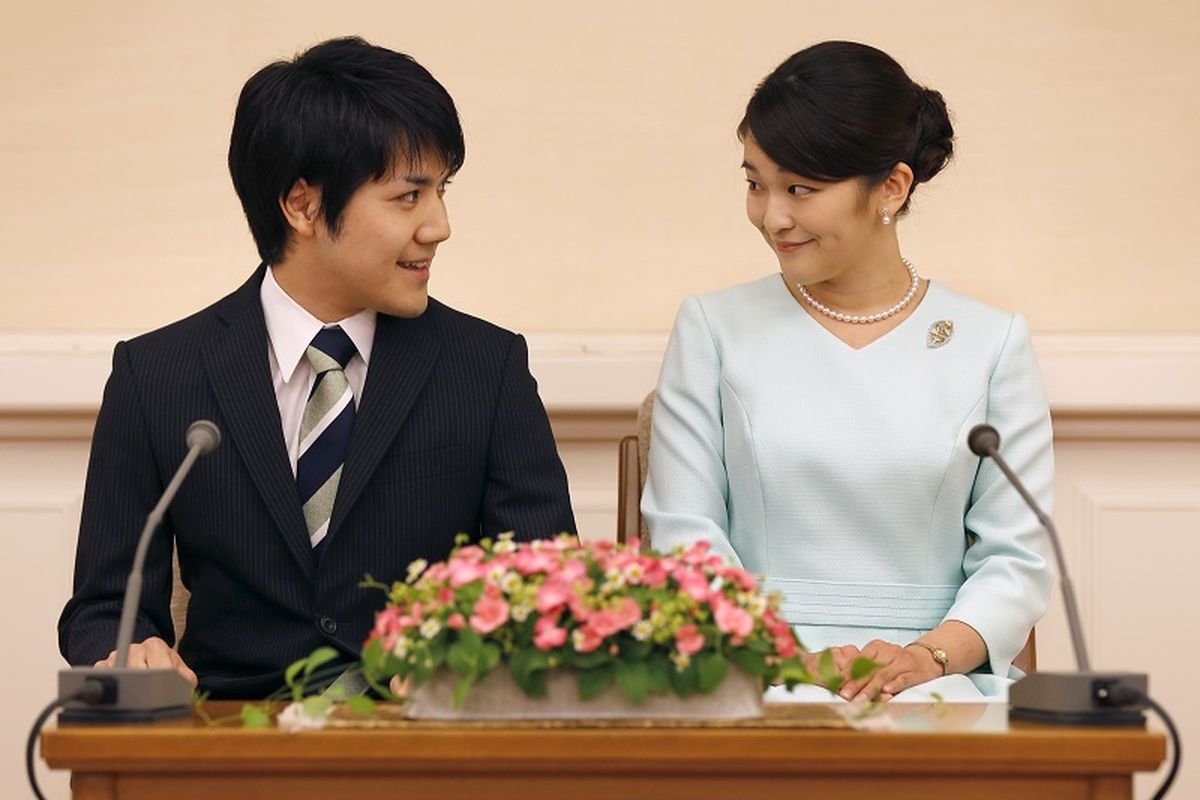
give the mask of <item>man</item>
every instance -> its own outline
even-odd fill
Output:
[[[212,419],[224,433],[222,446],[196,463],[150,547],[130,666],[173,667],[216,697],[261,697],[280,686],[285,665],[327,643],[353,660],[385,598],[357,585],[367,572],[382,580],[402,579],[411,560],[445,558],[460,531],[476,537],[512,530],[525,540],[575,530],[565,476],[520,336],[448,308],[427,295],[431,261],[450,231],[442,194],[464,159],[463,135],[453,102],[443,87],[413,59],[353,38],[318,44],[292,61],[270,64],[248,80],[238,101],[228,157],[232,176],[263,263],[240,289],[198,314],[117,346],[94,436],[77,554],[74,593],[59,622],[60,650],[71,664],[111,664],[124,586],[144,520],[186,452],[184,431],[194,419]],[[191,590],[186,629],[176,652],[169,610],[172,538],[177,546],[183,583]]]

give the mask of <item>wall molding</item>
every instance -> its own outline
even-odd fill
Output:
[[[1163,436],[1200,420],[1200,334],[1041,334],[1033,335],[1055,416],[1076,419],[1090,437],[1098,427],[1109,428],[1116,417],[1152,417],[1169,422]],[[623,418],[634,411],[644,395],[653,388],[668,335],[664,333],[549,333],[529,334],[531,368],[538,379],[543,399],[553,415],[566,418]],[[0,373],[11,378],[0,383],[0,419],[75,418],[75,424],[56,427],[73,431],[98,409],[115,342],[128,335],[114,332],[13,332],[0,334]],[[0,426],[2,438],[16,433],[11,425]]]

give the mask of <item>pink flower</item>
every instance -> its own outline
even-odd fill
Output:
[[[733,584],[744,592],[750,592],[756,590],[758,587],[756,579],[749,573],[744,570],[734,567],[727,567],[719,572],[725,580]]]
[[[681,589],[697,602],[701,602],[707,599],[709,595],[709,581],[703,574],[681,565],[674,572],[673,576]]]
[[[587,653],[595,650],[603,643],[603,637],[599,635],[589,624],[584,624],[573,632],[572,636],[574,649],[578,652],[583,653]]]
[[[399,620],[402,612],[398,607],[389,605],[376,615],[376,619],[371,638],[375,638],[381,636],[393,633],[399,629]]]
[[[497,629],[507,621],[509,614],[509,606],[502,598],[485,595],[476,602],[470,621],[472,629],[481,634],[487,634]]]
[[[457,588],[483,578],[487,575],[485,567],[479,562],[463,560],[456,558],[448,562],[447,566],[449,575],[450,587]]]
[[[567,632],[564,628],[558,627],[556,617],[543,616],[535,623],[533,643],[538,649],[545,651],[560,647],[566,642]]]
[[[738,643],[753,631],[754,621],[750,614],[736,605],[721,598],[714,601],[714,620],[721,631],[733,637],[735,643]]]
[[[447,620],[447,627],[453,630],[459,630],[466,626],[466,621],[462,613],[453,613]]]
[[[680,627],[675,634],[676,646],[679,652],[685,655],[691,656],[700,651],[703,647],[705,643],[704,637],[700,632],[698,627],[694,624],[689,623]]]
[[[553,573],[558,564],[557,558],[554,553],[544,550],[534,550],[522,547],[513,557],[513,566],[524,576],[537,573]]]
[[[622,630],[630,628],[642,619],[642,615],[640,607],[636,601],[630,597],[622,597],[615,610],[618,624]]]
[[[645,586],[652,589],[661,588],[666,582],[668,577],[667,572],[661,562],[651,559],[646,559],[643,564],[644,570],[641,583]]]
[[[772,635],[777,636],[787,632],[791,626],[786,621],[782,619],[773,611],[767,610],[762,616],[764,626]]]
[[[778,634],[774,636],[774,643],[777,653],[783,658],[792,658],[797,654],[798,650],[795,639],[790,633]]]
[[[544,615],[554,613],[563,608],[570,600],[572,596],[571,585],[569,581],[560,575],[551,575],[542,585],[539,589],[536,597],[535,606],[538,612]]]

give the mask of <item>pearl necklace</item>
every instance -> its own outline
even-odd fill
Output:
[[[911,275],[911,283],[905,295],[896,304],[884,311],[869,315],[851,315],[831,309],[814,298],[804,285],[797,284],[801,296],[809,305],[822,314],[842,322],[857,324],[868,324],[884,320],[896,314],[905,308],[915,296],[920,284],[920,279],[916,269],[908,259],[902,258],[902,262]]]

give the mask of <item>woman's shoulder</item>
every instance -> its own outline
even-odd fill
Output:
[[[971,296],[959,292],[940,282],[930,281],[931,312],[937,316],[953,321],[956,329],[972,329],[1005,338],[1015,323],[1024,328],[1024,321],[1020,314],[1002,309]]]
[[[685,302],[692,302],[699,306],[707,316],[737,316],[749,311],[760,314],[773,303],[777,303],[782,295],[790,299],[778,273],[772,273],[763,277],[714,291],[691,296]]]

